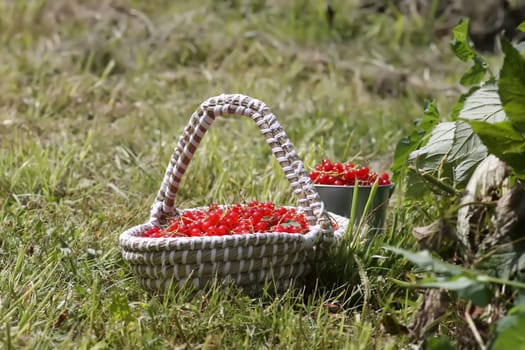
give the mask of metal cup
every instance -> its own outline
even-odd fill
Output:
[[[330,212],[349,218],[352,210],[352,204],[355,186],[347,186],[325,185],[315,184],[316,189],[325,205],[325,209]],[[393,192],[394,184],[384,186],[378,186],[370,208],[365,219],[370,228],[376,230],[383,230],[385,222],[389,198]],[[358,186],[357,191],[358,189],[355,212],[355,225],[359,225],[362,219],[365,207],[371,192],[372,186]]]

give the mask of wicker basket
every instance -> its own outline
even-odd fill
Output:
[[[152,290],[162,290],[171,285],[182,285],[189,284],[198,289],[215,279],[230,280],[241,286],[257,286],[270,281],[275,283],[279,289],[304,276],[310,267],[307,259],[317,249],[330,246],[342,236],[348,224],[348,219],[325,211],[323,204],[292,144],[269,108],[263,102],[243,95],[219,95],[204,101],[191,118],[178,142],[168,166],[161,186],[151,210],[149,222],[131,228],[121,234],[119,241],[124,259],[130,263],[134,272],[138,275],[144,288]],[[174,205],[180,182],[202,138],[216,117],[227,114],[251,117],[261,131],[283,170],[298,200],[297,210],[305,214],[311,229],[305,234],[295,234],[268,232],[222,236],[155,238],[141,237],[144,232],[154,226],[160,226],[180,213]],[[334,231],[334,220],[337,225]]]

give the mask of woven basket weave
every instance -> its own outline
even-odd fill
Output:
[[[285,287],[306,274],[310,266],[307,259],[317,249],[328,247],[336,242],[343,234],[348,224],[348,219],[325,211],[321,200],[293,146],[271,110],[260,101],[244,95],[234,94],[214,97],[204,101],[191,117],[178,142],[165,173],[162,184],[152,207],[149,222],[131,228],[121,234],[119,242],[124,259],[128,261],[139,278],[144,288],[152,290],[163,290],[172,285],[190,285],[198,289],[215,279],[230,280],[241,286],[256,286],[271,281],[279,287]],[[253,120],[260,129],[282,168],[298,201],[297,210],[303,213],[308,220],[310,231],[305,234],[295,234],[268,232],[222,236],[151,238],[142,237],[143,233],[154,226],[162,226],[171,218],[177,217],[181,212],[174,205],[180,182],[202,138],[216,117],[227,114],[247,116]]]

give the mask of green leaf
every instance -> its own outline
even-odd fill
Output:
[[[454,133],[456,126],[456,122],[444,122],[437,125],[432,131],[429,139],[427,144],[423,147],[418,150],[414,151],[409,157],[409,159],[414,159],[422,155],[428,155],[432,158],[436,158],[436,156],[441,156],[447,154],[452,146],[454,138]],[[440,158],[437,163],[431,163],[424,167],[432,168],[433,169],[437,167],[440,161]]]
[[[521,349],[525,343],[525,334],[522,329],[525,329],[525,298],[523,294],[519,294],[515,299],[514,307],[509,310],[508,314],[497,322],[494,332],[494,337],[488,349],[506,350],[507,349]]]
[[[469,121],[468,123],[472,126],[474,130],[488,146],[490,151],[495,153],[504,154],[525,152],[525,140],[522,135],[514,128],[512,124],[507,121],[496,123],[489,123],[482,121]]]
[[[508,122],[490,123],[479,121],[468,121],[476,134],[477,134],[488,149],[488,151],[496,156],[513,168],[514,171],[521,177],[525,176],[525,140],[521,134]]]
[[[439,278],[434,281],[418,283],[418,286],[425,288],[437,288],[455,291],[460,297],[471,301],[480,307],[484,307],[489,304],[492,298],[493,294],[488,284],[476,280],[474,276],[469,276],[462,275],[458,276],[445,278]]]
[[[421,175],[415,171],[408,171],[406,177],[406,189],[405,194],[408,200],[413,199],[420,201],[424,201],[427,197],[430,202],[432,193]]]
[[[474,86],[469,89],[469,91],[461,95],[458,100],[455,104],[452,109],[451,115],[454,121],[458,118],[459,114],[464,107],[465,102],[468,97],[469,97],[481,87],[477,86]],[[499,95],[498,98],[499,100]]]
[[[521,312],[516,315],[510,315],[505,317],[499,321],[496,331],[497,335],[496,338],[488,349],[495,350],[522,349],[525,342],[525,312]]]
[[[502,279],[515,279],[517,274],[525,269],[525,254],[523,245],[516,247],[509,243],[505,244],[502,244],[496,248],[491,250],[490,253],[483,256],[478,255],[479,262],[476,264],[476,268],[485,271]]]
[[[492,123],[507,120],[507,117],[501,105],[501,101],[498,94],[498,88],[496,84],[492,83],[488,83],[481,87],[472,88],[467,94],[463,94],[454,107],[453,116],[457,119],[480,120]],[[456,130],[454,144],[451,151],[451,157],[456,164],[454,166],[454,178],[459,185],[464,185],[472,175],[477,166],[485,159],[488,153],[487,149],[479,137],[475,134],[470,125],[463,123],[459,123]]]
[[[465,86],[478,84],[482,82],[488,70],[488,64],[478,56],[473,56],[474,65],[469,68],[463,75],[460,80],[460,84]]]
[[[437,336],[433,336],[426,339],[425,340],[424,350],[455,350],[455,348],[450,341],[450,340],[447,336],[443,335],[439,335]]]
[[[450,153],[451,161],[455,162],[454,167],[454,179],[460,184],[465,184],[468,180],[477,166],[485,159],[488,154],[488,150],[480,138],[472,129],[469,124],[462,122],[458,122],[455,134],[455,139],[454,144]],[[485,85],[471,93],[463,102],[463,107],[458,114],[458,118],[467,121],[483,121],[491,123],[501,122],[508,119],[502,107],[497,85],[491,83]]]
[[[111,303],[109,307],[109,310],[113,319],[117,321],[129,321],[131,318],[131,310],[129,305],[127,296],[117,293],[112,293],[111,298]]]
[[[451,48],[457,57],[466,62],[472,59],[473,65],[464,74],[460,80],[461,84],[466,86],[480,83],[485,76],[488,70],[488,65],[484,59],[475,51],[471,40],[468,33],[469,25],[469,19],[463,19],[453,28],[453,38],[451,42]]]
[[[479,137],[475,134],[470,125],[462,121],[439,123],[432,131],[426,146],[413,151],[409,155],[409,161],[415,163],[421,172],[432,172],[441,171],[440,177],[446,177],[453,178],[457,186],[461,187],[465,185],[475,169],[488,154],[487,149]],[[503,110],[498,93],[498,88],[495,84],[490,83],[472,91],[462,102],[462,109],[457,113],[459,119],[486,121],[492,123],[507,120],[506,114]]]
[[[484,307],[492,300],[492,291],[487,283],[477,280],[476,272],[467,270],[459,266],[444,262],[437,258],[433,257],[429,251],[425,250],[417,252],[411,252],[395,247],[383,247],[386,249],[403,256],[408,260],[426,271],[441,275],[417,282],[416,286],[424,288],[440,288],[455,291],[461,297],[470,300],[479,306]]]
[[[415,128],[410,135],[405,137],[397,144],[394,156],[394,162],[392,168],[394,175],[393,180],[396,182],[402,170],[406,168],[409,154],[425,143],[428,139],[431,130],[439,122],[439,112],[434,101],[426,103],[423,116],[416,123]]]
[[[492,123],[504,121],[508,119],[503,109],[500,97],[498,93],[498,85],[490,83],[485,85],[471,93],[465,100],[462,108],[458,114],[458,118],[463,119],[484,121]]]
[[[474,57],[476,54],[473,49],[471,41],[468,35],[469,19],[462,19],[459,24],[454,27],[452,32],[453,38],[451,42],[451,46],[453,51],[458,58],[465,62]]]
[[[435,125],[439,120],[439,112],[437,107],[435,101],[427,101],[424,108],[424,113],[422,119],[417,122],[417,129],[418,131],[427,133],[430,132]]]
[[[384,246],[383,248],[405,257],[405,258],[424,270],[431,272],[441,273],[449,275],[457,275],[464,272],[465,270],[458,266],[446,263],[436,258],[434,258],[428,250],[424,250],[416,252],[411,252],[400,248],[388,246]]]
[[[523,32],[525,32],[525,21],[524,21],[516,28],[519,30]]]
[[[525,60],[518,51],[512,45],[507,39],[503,38],[501,40],[502,49],[505,55],[504,61],[500,73],[499,87],[498,91],[502,102],[503,108],[511,122],[520,132],[525,133]]]
[[[436,125],[432,131],[426,146],[423,147],[410,153],[409,158],[408,156],[409,161],[415,163],[420,171],[431,171],[442,170],[445,158],[452,147],[454,140],[454,135],[456,127],[456,122],[444,122]],[[450,178],[452,174],[451,168],[442,175]]]
[[[525,291],[523,290],[522,289],[514,299],[514,305],[508,312],[509,315],[516,315],[520,313],[525,313]]]
[[[493,296],[493,292],[488,283],[485,283],[469,279],[470,283],[466,284],[464,288],[455,290],[460,297],[471,301],[475,304],[480,307],[484,307],[488,305],[492,300]]]
[[[456,124],[454,135],[454,141],[448,156],[450,162],[454,163],[453,168],[455,182],[462,184],[466,184],[472,174],[478,165],[487,155],[487,150],[477,135],[473,131],[469,124],[465,122],[459,121]]]

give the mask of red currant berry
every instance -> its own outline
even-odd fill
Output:
[[[369,173],[369,168],[365,166],[365,167],[358,168],[356,172],[356,175],[359,180],[366,180],[367,177]]]

